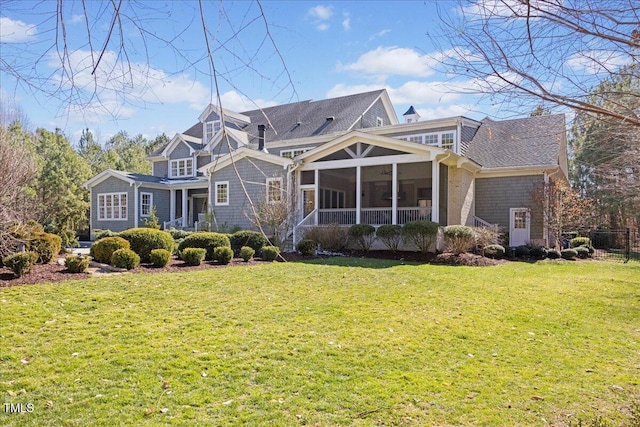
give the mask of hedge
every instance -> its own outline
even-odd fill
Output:
[[[183,260],[182,253],[187,248],[200,248],[205,249],[205,258],[207,261],[211,261],[215,260],[215,248],[223,246],[226,247],[231,247],[229,239],[226,234],[214,232],[195,232],[182,240],[178,246],[178,250]]]
[[[168,251],[173,251],[174,240],[168,232],[156,229],[148,228],[131,228],[120,233],[120,236],[130,242],[130,249],[140,256],[141,262],[151,262],[151,251],[155,249],[164,249]]]

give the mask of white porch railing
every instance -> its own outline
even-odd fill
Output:
[[[356,208],[349,208],[347,209],[319,209],[315,210],[305,217],[298,225],[299,226],[327,225],[331,224],[346,225],[351,225],[356,224]],[[360,211],[360,223],[365,224],[378,225],[393,224],[393,208],[362,208]],[[410,221],[427,220],[431,219],[431,207],[403,207],[397,209],[396,223],[402,225]],[[315,215],[317,211],[317,224],[315,221]]]
[[[350,209],[318,209],[318,217],[317,224],[320,225],[338,224],[341,225],[351,225],[356,223],[356,209]]]
[[[166,230],[172,228],[176,228],[180,229],[183,228],[182,225],[182,217],[175,219],[171,221],[164,221],[163,225],[163,229]]]
[[[496,231],[498,231],[498,226],[497,224],[493,224],[478,217],[474,216],[474,227],[483,227],[490,228]]]
[[[432,217],[431,212],[432,207],[406,207],[402,208],[398,208],[397,220],[397,224],[402,225],[412,221],[431,220]]]

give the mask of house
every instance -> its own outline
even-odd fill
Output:
[[[193,126],[150,155],[153,168],[150,176],[107,169],[84,184],[91,192],[91,229],[121,230],[142,225],[154,207],[165,228],[210,229],[226,231],[232,228],[253,229],[251,205],[289,200],[295,203],[297,216],[292,238],[299,240],[305,228],[327,224],[403,224],[409,221],[427,219],[446,225],[456,224],[496,226],[508,233],[511,246],[527,243],[550,244],[553,238],[544,221],[543,207],[532,200],[532,191],[551,177],[567,179],[565,120],[562,114],[498,121],[487,119],[477,121],[461,116],[422,121],[412,106],[399,123],[386,90],[378,91],[316,101],[304,101],[238,113],[211,105],[206,108]]]

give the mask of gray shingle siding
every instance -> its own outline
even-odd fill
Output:
[[[359,129],[373,127],[377,127],[377,118],[380,117],[383,121],[383,125],[387,125],[391,124],[390,119],[385,109],[382,101],[379,98],[371,107],[367,112],[363,114],[361,118],[356,123],[353,129]]]
[[[167,159],[162,161],[155,161],[153,167],[153,176],[164,178],[168,178],[168,163]]]
[[[209,155],[201,155],[197,157],[197,164],[196,168],[201,168],[201,167],[206,165],[211,162],[211,156]]]
[[[156,207],[156,215],[161,226],[164,221],[169,221],[170,217],[170,190],[152,189],[141,187],[138,190],[139,196],[138,205],[138,212],[141,213],[142,200],[141,193],[152,193],[152,205]],[[143,217],[140,215],[139,225],[144,227],[144,219],[148,220],[150,217]]]
[[[461,126],[461,132],[462,134],[460,139],[461,151],[460,151],[462,155],[465,155],[472,140],[476,133],[478,129],[477,127]]]
[[[97,229],[117,231],[121,231],[134,226],[134,187],[127,182],[121,180],[114,177],[109,177],[92,188],[91,213],[92,211],[91,231],[93,233]],[[120,193],[123,192],[127,194],[127,220],[98,220],[99,213],[98,206],[98,195],[104,193]]]
[[[543,239],[543,221],[541,208],[533,206],[532,196],[535,186],[543,180],[542,175],[530,175],[528,176],[517,176],[490,178],[476,178],[475,189],[476,198],[475,203],[475,215],[480,218],[491,223],[497,223],[504,231],[509,231],[510,208],[518,208],[527,207],[531,208],[531,222],[530,239]]]
[[[171,160],[177,159],[193,157],[192,156],[191,152],[190,154],[190,149],[186,144],[181,142],[176,146],[169,156]]]
[[[250,212],[250,204],[245,195],[240,182],[233,167],[229,166],[211,176],[211,193],[209,197],[212,202],[211,206],[213,210],[218,228],[222,231],[238,226],[244,229],[256,229],[246,215]],[[248,194],[254,204],[262,202],[266,199],[266,178],[283,177],[283,186],[286,186],[286,172],[282,166],[255,159],[243,158],[236,163],[236,167],[241,176]],[[229,181],[229,206],[215,206],[215,182]]]

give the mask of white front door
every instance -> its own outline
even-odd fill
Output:
[[[526,208],[510,208],[510,219],[509,246],[519,246],[528,244],[530,240],[530,209]]]

